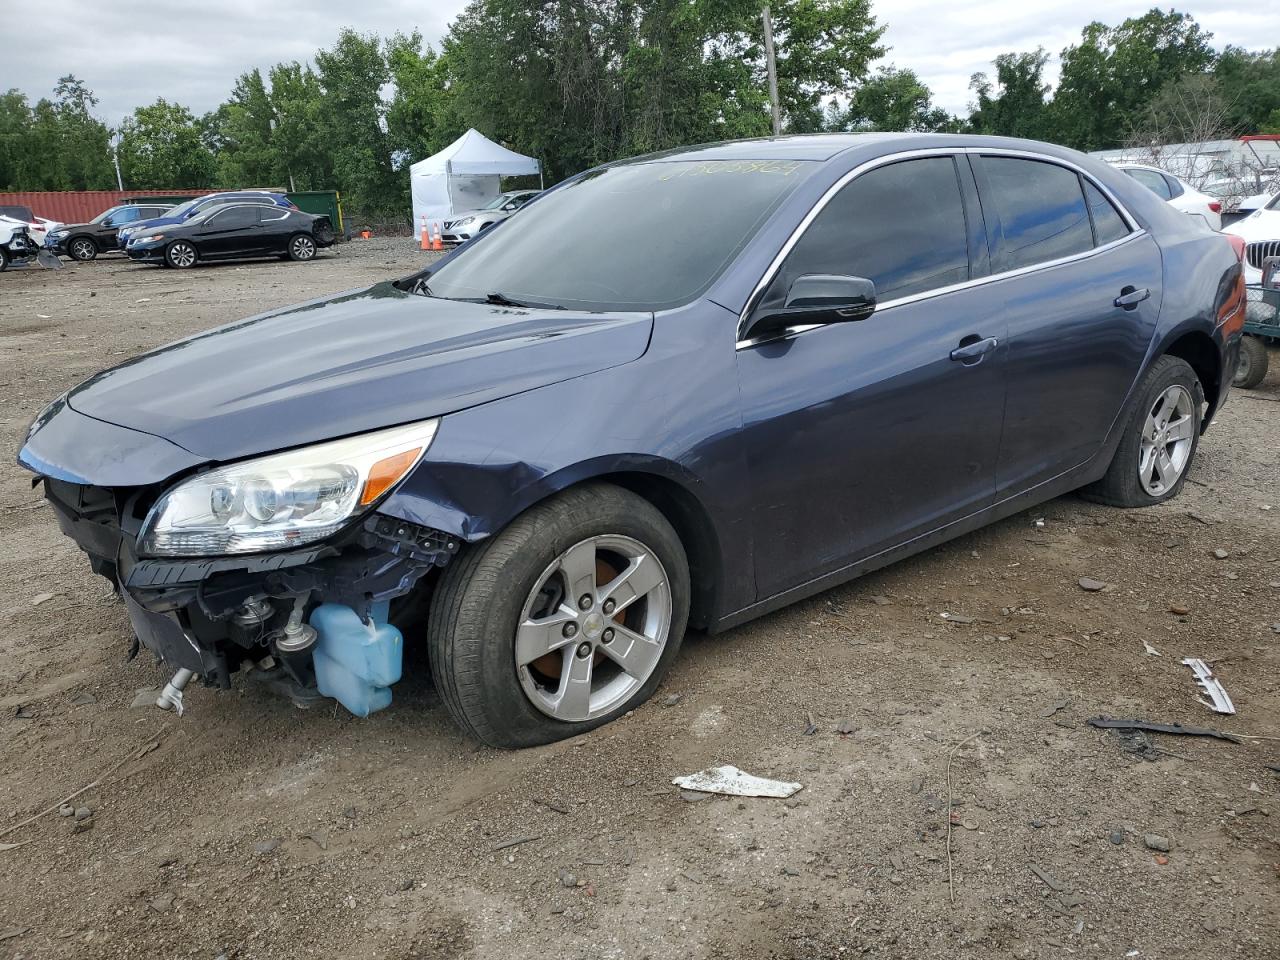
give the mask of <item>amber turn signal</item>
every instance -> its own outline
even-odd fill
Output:
[[[359,505],[364,506],[370,504],[398,482],[417,461],[422,451],[420,447],[404,451],[375,462],[370,470],[360,498]]]

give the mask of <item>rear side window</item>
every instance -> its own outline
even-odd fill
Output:
[[[207,222],[211,227],[223,230],[249,226],[258,223],[258,213],[256,207],[248,206],[246,207],[236,207],[225,209],[211,216]]]
[[[1130,168],[1124,170],[1124,172],[1165,200],[1170,200],[1173,196],[1168,183],[1164,177],[1156,171]]]
[[[805,274],[832,274],[865,277],[875,282],[877,298],[882,302],[924,292],[968,280],[970,275],[965,213],[955,161],[950,157],[932,157],[898,162],[866,172],[844,187],[820,212],[794,246],[760,303],[767,307],[784,302],[792,281]]]
[[[1164,175],[1163,177],[1170,191],[1170,197],[1175,198],[1182,196],[1185,190],[1182,184],[1175,178],[1169,175]]]
[[[1007,157],[987,156],[980,159],[987,185],[982,201],[994,208],[1002,226],[1001,270],[1011,270],[1050,261],[1090,250],[1094,244],[1093,232],[1078,175],[1073,171],[1049,162]]]
[[[1094,231],[1096,245],[1101,246],[1119,239],[1131,232],[1114,205],[1092,184],[1085,181],[1085,192]]]

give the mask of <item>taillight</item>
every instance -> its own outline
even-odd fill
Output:
[[[1234,250],[1240,263],[1245,261],[1246,243],[1243,238],[1234,234],[1224,234]]]
[[[1216,201],[1208,203],[1209,210],[1215,213],[1221,213],[1222,207],[1221,203]]]
[[[1243,329],[1246,317],[1247,295],[1243,268],[1239,267],[1237,271],[1237,275],[1232,285],[1231,290],[1225,301],[1218,310],[1218,322],[1224,337],[1229,337]]]

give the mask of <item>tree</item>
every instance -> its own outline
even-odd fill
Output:
[[[130,187],[136,189],[185,189],[205,187],[211,183],[214,173],[214,159],[203,139],[201,130],[191,112],[185,107],[159,98],[152,105],[138,108],[122,123],[119,157],[123,178]]]
[[[1220,93],[1227,106],[1230,125],[1244,134],[1263,133],[1268,125],[1275,126],[1280,120],[1280,67],[1280,47],[1267,51],[1252,53],[1236,46],[1228,46],[1219,56],[1213,69]]]
[[[1205,72],[1215,61],[1209,35],[1189,14],[1154,9],[1140,17],[1130,18],[1114,28],[1095,21],[1083,30],[1081,44],[1063,50],[1061,79],[1054,98],[1052,114],[1054,139],[1083,150],[1105,149],[1119,146],[1142,113],[1166,85],[1186,75]]]
[[[416,31],[409,35],[397,34],[386,43],[386,58],[395,90],[385,112],[388,142],[393,155],[398,155],[401,166],[437,152],[465,132],[453,109],[448,83],[448,66],[431,47],[423,45],[420,33]]]
[[[55,162],[58,167],[59,189],[80,190],[109,188],[115,184],[110,144],[110,132],[105,124],[93,117],[89,111],[99,103],[92,91],[72,74],[59,79],[54,91],[53,109],[57,128],[58,154],[44,157],[46,162]]]
[[[1200,162],[1199,144],[1234,136],[1230,106],[1221,94],[1220,83],[1213,75],[1191,74],[1166,84],[1160,92],[1143,110],[1126,138],[1125,146],[1142,156],[1144,160],[1198,186],[1206,179],[1208,167]],[[1178,145],[1177,151],[1166,150],[1172,145]]]
[[[269,72],[270,93],[269,98],[275,121],[273,149],[282,180],[290,185],[290,189],[304,190],[342,188],[334,179],[332,157],[326,141],[326,124],[324,118],[324,96],[318,77],[310,67],[293,61],[275,65]]]
[[[1054,139],[1047,128],[1046,99],[1049,89],[1043,78],[1043,71],[1049,56],[1041,47],[1032,52],[1001,54],[995,58],[996,78],[994,85],[985,73],[975,73],[970,80],[970,88],[975,94],[975,103],[971,105],[968,127],[974,132],[982,134],[1040,139]]]
[[[318,51],[315,58],[317,76],[323,92],[320,126],[332,156],[333,174],[341,188],[350,194],[352,204],[366,214],[390,213],[403,206],[406,188],[394,174],[389,146],[383,125],[384,105],[379,91],[392,78],[381,43],[376,35],[362,35],[347,27],[342,31],[333,47]]]
[[[215,181],[218,185],[231,188],[255,185],[262,186],[282,183],[286,180],[274,138],[274,112],[260,71],[256,68],[239,77],[229,99],[203,121],[206,144],[216,156]]]
[[[883,67],[857,87],[845,111],[835,110],[830,128],[849,131],[892,131],[953,132],[959,128],[960,121],[942,109],[933,106],[931,91],[912,70],[889,65]]]

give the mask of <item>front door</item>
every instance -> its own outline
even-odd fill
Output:
[[[879,309],[867,320],[829,324],[760,343],[740,343],[737,356],[752,500],[757,594],[760,600],[875,554],[986,507],[992,502],[1004,404],[1004,315],[988,286],[958,286],[987,272],[985,233],[967,160],[947,155],[905,160],[874,168],[851,181],[825,206],[801,236],[760,299],[762,307],[782,299],[794,278],[808,273],[865,276],[875,282]]]

